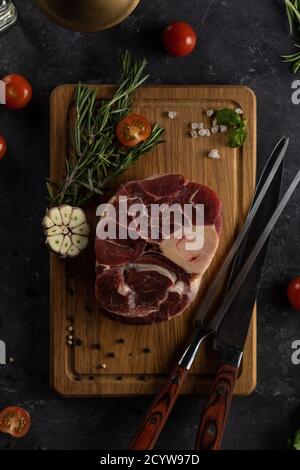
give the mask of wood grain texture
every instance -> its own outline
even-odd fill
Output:
[[[256,106],[254,93],[246,87],[236,86],[166,86],[145,86],[136,94],[135,111],[146,115],[152,122],[159,121],[166,129],[166,142],[136,163],[111,189],[112,193],[120,182],[169,172],[180,173],[191,180],[208,185],[217,191],[222,201],[223,229],[217,254],[204,278],[198,297],[199,302],[208,284],[218,270],[243,221],[249,207],[255,184],[256,152]],[[112,321],[102,315],[96,303],[94,293],[94,267],[95,257],[92,236],[89,247],[78,259],[64,261],[51,254],[51,383],[58,392],[67,396],[108,395],[134,395],[155,393],[164,381],[173,362],[178,356],[188,337],[192,322],[193,306],[176,319],[156,325],[144,326],[123,325]],[[210,108],[217,109],[225,106],[242,108],[249,121],[249,137],[243,149],[229,149],[226,144],[226,135],[218,134],[208,138],[191,139],[188,132],[188,126],[191,121],[203,121],[207,127],[210,123],[204,112]],[[73,103],[74,85],[63,85],[54,90],[51,99],[51,179],[60,181],[64,173],[64,160],[67,150],[70,109]],[[218,366],[218,358],[208,340],[204,345],[182,389],[182,393],[203,393],[208,390],[210,381]],[[235,393],[242,395],[249,394],[256,385],[256,327],[254,314],[250,327],[241,372],[236,384]],[[88,217],[93,233],[96,225],[95,209],[98,202],[88,208]],[[67,326],[74,326],[75,347],[67,346]],[[104,98],[111,96],[113,87],[96,85],[99,95]],[[218,148],[222,156],[220,160],[207,159],[207,152],[213,148]],[[177,111],[177,117],[173,120],[166,118],[169,110]]]
[[[163,428],[174,405],[182,387],[188,373],[187,369],[183,368],[178,365],[170,374],[165,383],[160,390],[148,411],[137,432],[129,446],[129,450],[152,450]]]
[[[221,446],[223,436],[230,408],[235,384],[238,372],[238,368],[230,365],[222,365],[218,371],[210,389],[205,406],[204,406],[198,431],[196,440],[195,449],[200,450],[219,450]]]

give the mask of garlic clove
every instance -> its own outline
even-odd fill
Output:
[[[58,208],[57,207],[53,207],[55,208],[51,208],[48,212],[47,215],[55,225],[62,225],[62,219],[61,214]]]
[[[46,242],[49,246],[54,252],[59,253],[64,239],[63,235],[53,235],[55,236],[51,236],[47,237]]]
[[[71,236],[66,235],[63,240],[60,250],[60,253],[63,257],[66,256],[69,250],[72,245],[72,241],[70,237]]]
[[[89,234],[90,230],[89,226],[86,222],[82,224],[73,228],[72,227],[72,232],[75,234],[87,236]]]
[[[49,236],[51,236],[63,234],[63,229],[59,226],[54,226],[50,228],[46,231],[46,234]]]
[[[80,251],[76,246],[72,245],[68,251],[67,254],[67,256],[73,258],[71,257],[75,257],[79,255],[80,253]]]
[[[62,205],[58,207],[61,214],[62,220],[64,225],[67,226],[69,225],[73,209],[72,206],[68,205]]]
[[[84,236],[74,234],[71,238],[72,238],[72,243],[80,250],[84,250],[88,244],[88,238]]]
[[[53,221],[46,215],[45,216],[43,219],[42,224],[45,229],[53,227],[54,225]]]
[[[77,226],[82,224],[82,223],[86,222],[86,217],[84,212],[82,209],[75,207],[72,212],[69,224],[70,229],[71,228],[73,228]]]

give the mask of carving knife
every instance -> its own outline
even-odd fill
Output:
[[[216,450],[220,448],[229,412],[235,384],[243,355],[244,347],[255,303],[270,240],[270,236],[248,274],[244,282],[219,326],[214,338],[214,348],[218,351],[220,359],[220,365],[213,381],[203,410],[197,435],[195,448],[199,450]],[[230,275],[227,287],[226,296],[232,284],[237,277],[248,257],[252,251],[259,236],[265,225],[265,221],[270,219],[278,204],[283,168],[283,161],[265,197],[264,202],[260,207],[246,236],[236,256]]]
[[[297,186],[300,180],[300,170],[269,221],[265,221],[265,228],[256,243],[251,254],[247,259],[242,269],[230,288],[221,307],[210,323],[205,323],[208,309],[203,309],[200,305],[198,319],[199,323],[195,334],[181,358],[171,372],[156,396],[136,434],[130,444],[129,449],[136,450],[152,449],[171,411],[190,368],[193,363],[203,339],[216,331],[247,276],[270,234],[279,217]],[[281,164],[288,146],[288,139],[283,138],[279,142],[272,153],[264,170],[260,183],[262,189],[256,193],[255,199],[244,224],[226,259],[224,264],[204,299],[204,304],[209,306],[211,293],[216,288],[216,280],[219,284],[223,279],[250,226]]]

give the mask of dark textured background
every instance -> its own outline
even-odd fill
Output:
[[[57,26],[44,17],[31,1],[15,0],[20,17],[17,25],[0,36],[0,76],[16,71],[28,77],[34,88],[34,100],[27,109],[15,113],[0,108],[0,131],[8,139],[9,153],[0,165],[0,338],[7,342],[8,357],[13,356],[16,361],[0,367],[1,407],[17,403],[26,407],[32,415],[32,430],[26,438],[15,442],[4,434],[0,434],[0,448],[33,449],[124,449],[151,398],[62,399],[49,388],[49,301],[48,252],[42,249],[43,238],[40,222],[45,209],[45,180],[49,166],[49,94],[58,84],[72,82],[114,82],[119,75],[114,53],[122,46],[150,59],[149,70],[153,83],[196,84],[232,83],[248,85],[255,90],[258,100],[258,172],[278,137],[288,134],[292,140],[284,175],[285,186],[299,167],[299,107],[291,103],[291,85],[294,79],[287,65],[280,63],[279,55],[293,49],[288,37],[283,2],[271,0],[229,0],[223,1],[201,0],[162,0],[142,1],[132,16],[112,30],[93,34],[74,33]],[[300,313],[295,313],[288,307],[284,292],[286,284],[294,276],[300,274],[299,214],[300,192],[298,190],[275,230],[259,296],[258,343],[258,385],[251,397],[235,399],[224,441],[225,449],[285,449],[287,435],[300,425],[300,368],[291,364],[291,342],[300,338]],[[158,445],[159,449],[192,449],[202,398],[180,398]],[[194,54],[186,58],[170,58],[163,53],[160,46],[160,29],[175,19],[189,21],[198,32],[199,44]]]

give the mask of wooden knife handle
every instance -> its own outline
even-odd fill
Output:
[[[233,394],[234,386],[237,378],[238,368],[230,365],[222,365],[219,369],[213,382],[210,389],[206,403],[204,407],[196,439],[195,449],[202,450],[219,450],[221,446],[223,436],[230,408]]]
[[[188,373],[188,370],[178,365],[173,370],[158,393],[146,414],[143,421],[129,446],[128,450],[151,450],[154,446],[175,403],[183,383]]]

